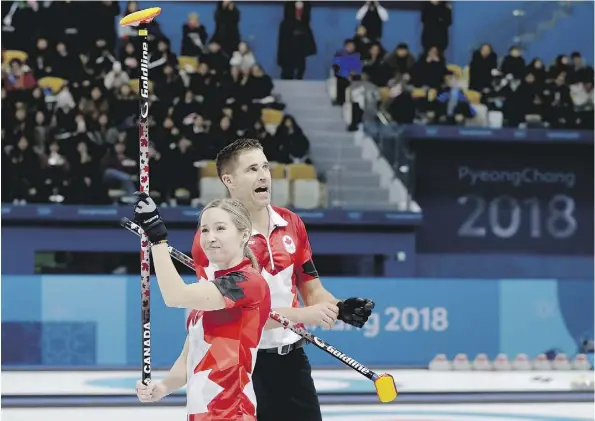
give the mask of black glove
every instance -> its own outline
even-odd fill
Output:
[[[162,241],[167,239],[167,230],[163,221],[162,220],[157,206],[151,197],[146,192],[135,192],[136,199],[134,209],[134,222],[142,228],[151,243]]]
[[[366,299],[353,297],[340,301],[337,305],[339,310],[338,319],[346,323],[359,328],[362,328],[370,316],[375,305],[373,301]]]

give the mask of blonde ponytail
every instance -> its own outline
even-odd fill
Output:
[[[242,203],[235,199],[225,198],[227,199],[218,199],[211,202],[204,207],[201,213],[210,208],[219,208],[224,210],[231,215],[233,223],[240,232],[247,232],[249,238],[252,233],[252,224],[249,213],[245,206]],[[260,271],[258,262],[252,251],[248,246],[248,240],[244,246],[243,255],[249,259],[253,268]]]
[[[251,262],[252,267],[258,271],[260,271],[259,265],[257,260],[254,254],[247,244],[244,247],[244,256],[248,258]]]

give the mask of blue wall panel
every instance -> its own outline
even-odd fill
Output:
[[[450,33],[450,45],[446,54],[449,61],[462,65],[468,64],[471,57],[471,48],[491,39],[481,39],[490,35],[487,30],[495,25],[499,28],[509,28],[506,39],[500,38],[493,44],[502,58],[514,36],[522,25],[517,24],[512,15],[513,10],[525,7],[527,2],[487,2],[453,2],[453,22]],[[577,50],[581,51],[587,61],[593,64],[593,2],[582,2],[574,5],[570,16],[559,19],[553,28],[545,30],[527,46],[526,57],[528,61],[535,57],[540,57],[548,63],[554,60],[557,55]],[[343,5],[314,5],[310,23],[318,46],[318,54],[308,59],[305,79],[324,79],[328,77],[331,60],[335,51],[342,48],[343,41],[353,35],[357,23],[355,16],[359,3]],[[255,52],[258,60],[268,74],[275,78],[280,77],[280,70],[276,63],[278,28],[283,16],[283,5],[278,3],[263,4],[238,3],[241,14],[240,34],[251,46]],[[174,51],[179,54],[181,42],[181,28],[189,12],[198,13],[210,36],[214,31],[215,2],[159,2],[149,1],[142,4],[147,7],[158,5],[164,8],[162,14],[158,19],[163,31],[171,40]],[[389,21],[384,26],[382,43],[390,51],[400,42],[407,42],[415,54],[419,54],[421,46],[421,31],[420,12],[409,10],[389,10]],[[544,12],[540,19],[552,15]],[[540,22],[536,21],[529,26],[534,27]],[[121,2],[122,11],[125,7],[125,2]]]
[[[580,340],[593,335],[593,280],[520,279],[424,279],[362,278],[324,278],[324,284],[338,297],[367,296],[377,301],[374,314],[364,329],[356,329],[339,322],[331,332],[311,327],[312,331],[345,352],[369,365],[426,365],[436,353],[445,353],[451,358],[460,351],[472,355],[483,352],[492,357],[501,352],[513,355],[522,351],[532,356],[553,349],[558,349],[571,355],[575,354]],[[50,366],[137,367],[140,360],[139,276],[14,276],[4,275],[2,281],[2,361],[5,366],[32,365]],[[155,281],[152,286],[152,364],[157,367],[169,367],[178,356],[185,338],[185,310],[165,308]],[[307,347],[308,354],[314,366],[339,365],[336,360],[313,347]],[[42,296],[37,305],[24,305],[21,296]]]

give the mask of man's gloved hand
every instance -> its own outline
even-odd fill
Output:
[[[167,238],[167,230],[163,221],[162,220],[157,206],[153,199],[145,192],[135,192],[136,199],[134,209],[134,222],[140,226],[146,234],[150,242],[154,243],[168,239]]]
[[[340,301],[337,305],[339,310],[338,319],[346,323],[359,328],[362,328],[370,316],[375,305],[373,301],[366,299],[353,297]]]

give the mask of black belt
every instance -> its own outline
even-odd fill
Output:
[[[258,352],[268,353],[282,355],[288,355],[291,351],[302,348],[306,344],[306,340],[303,338],[292,344],[285,345],[273,348],[259,349]]]

